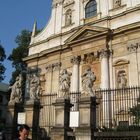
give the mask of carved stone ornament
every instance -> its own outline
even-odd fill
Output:
[[[51,72],[57,70],[59,70],[61,66],[61,62],[57,62],[57,63],[47,65],[46,68],[47,72]]]
[[[93,71],[92,73],[91,67],[88,67],[84,72],[81,77],[82,79],[82,94],[84,95],[95,96],[93,89],[93,86],[96,79],[96,77],[94,73]]]
[[[81,60],[81,57],[79,56],[75,56],[71,59],[71,63],[75,64],[79,64]]]
[[[69,93],[70,89],[71,81],[71,77],[72,73],[67,71],[67,69],[63,69],[60,73],[59,78],[59,95],[57,96],[65,98]]]
[[[126,71],[124,70],[120,70],[117,74],[117,87],[120,88],[125,88],[127,85],[127,78]]]
[[[20,103],[22,100],[22,79],[23,81],[22,76],[20,73],[19,76],[16,77],[16,80],[14,84],[10,87],[11,91],[11,94],[9,104],[11,104]]]
[[[70,9],[66,11],[65,16],[65,26],[68,26],[72,24],[72,10]]]
[[[60,62],[53,64],[53,71],[59,70],[61,66],[61,62]]]
[[[102,49],[100,52],[100,57],[103,58],[108,58],[110,53],[110,51],[108,50]]]
[[[127,45],[127,50],[130,52],[136,52],[139,47],[140,49],[140,42],[136,43],[134,43]]]
[[[52,7],[56,7],[57,5],[62,4],[64,0],[53,0],[52,5]]]
[[[75,1],[73,0],[65,0],[63,6],[66,7],[75,3]]]
[[[114,0],[114,8],[117,8],[121,6],[121,0]]]
[[[94,53],[87,53],[89,54],[85,54],[84,57],[83,62],[85,63],[92,64],[93,62],[96,58],[94,55]]]
[[[49,66],[48,64],[46,68],[47,72],[51,72],[53,68],[51,63]]]

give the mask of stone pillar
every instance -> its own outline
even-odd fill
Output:
[[[79,68],[80,60],[81,60],[80,56],[74,56],[71,60],[72,65],[73,63],[72,76],[72,82],[71,89],[71,93],[74,93],[72,94],[71,95],[71,102],[74,106],[72,108],[73,112],[75,110],[78,110],[78,102],[77,104],[78,100],[78,97],[76,93],[80,92],[79,91]]]
[[[30,137],[34,140],[38,140],[39,136],[39,118],[41,106],[39,101],[28,101],[24,106],[24,111],[26,115],[26,119],[24,120],[26,120],[26,124],[28,124],[32,129],[32,135]]]
[[[101,50],[101,56],[100,54],[101,58],[101,88],[104,89],[109,89],[110,85],[109,69],[109,50]],[[104,126],[109,127],[109,119],[110,115],[108,114],[110,114],[109,109],[109,94],[103,93],[102,98],[103,96],[103,122],[102,122]]]
[[[101,53],[100,57],[101,55],[101,88],[104,89],[108,89],[110,87],[109,72],[109,54],[108,50],[102,50]]]
[[[139,40],[138,40],[134,42],[129,42],[127,45],[127,50],[129,51],[130,59],[131,57],[130,64],[129,68],[132,73],[131,75],[130,73],[130,77],[131,81],[129,81],[129,84],[132,85],[136,85],[136,86],[138,85],[139,87],[140,83],[140,78],[139,74],[140,68],[139,66],[140,62],[139,64],[139,59],[138,55],[139,57],[138,51],[140,44]]]
[[[80,114],[79,127],[75,128],[75,134],[76,140],[94,140],[94,131],[96,127],[96,97],[82,97],[80,101],[79,102],[79,110]]]
[[[71,92],[79,92],[79,68],[80,58],[78,55],[77,57],[73,57],[71,60],[72,65],[73,63],[72,76],[72,85]]]
[[[18,123],[18,114],[19,112],[23,112],[23,104],[21,103],[16,103],[12,104],[9,104],[7,109],[6,126],[7,130],[6,131],[6,139],[8,140],[12,140],[16,138],[18,133],[17,129]]]
[[[51,133],[50,134],[52,139],[55,140],[68,140],[69,138],[68,133],[70,133],[72,131],[69,126],[69,119],[70,113],[70,109],[72,105],[71,106],[70,101],[71,100],[67,99],[58,98],[53,105],[55,106],[55,126],[51,129]]]

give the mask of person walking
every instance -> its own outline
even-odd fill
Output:
[[[29,134],[30,128],[28,125],[24,124],[25,125],[21,125],[19,129],[19,137],[16,139],[14,140],[32,140],[28,138]]]

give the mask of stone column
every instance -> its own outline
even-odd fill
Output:
[[[79,69],[80,59],[82,59],[78,56],[74,56],[71,60],[72,65],[73,63],[72,76],[72,82],[71,89],[71,93],[75,93],[73,94],[71,94],[71,102],[72,102],[74,106],[73,105],[72,110],[78,110],[78,106],[77,99],[78,101],[77,97],[78,97],[76,93],[80,92],[79,91]]]
[[[51,64],[47,65],[46,69],[47,77],[46,82],[47,86],[45,90],[47,94],[48,92],[50,94],[52,91],[52,78],[53,70],[53,66],[54,65]]]
[[[104,89],[109,89],[110,85],[109,70],[109,50],[103,50],[105,49],[101,50],[101,56],[100,54],[101,60],[101,88]],[[112,117],[110,115],[109,104],[109,100],[110,98],[108,93],[103,92],[103,96],[102,94],[103,100],[103,120],[102,124],[107,127],[109,127],[109,121],[110,119],[108,118]]]
[[[71,91],[74,92],[79,92],[79,68],[80,58],[78,55],[77,57],[73,57],[71,60],[72,65],[73,63],[72,76],[72,86]]]
[[[101,53],[100,58],[101,56],[101,88],[104,89],[108,89],[110,87],[109,72],[109,51],[107,50],[102,50]]]
[[[131,42],[127,44],[127,49],[129,52],[130,58],[131,56],[130,64],[129,68],[132,73],[131,75],[130,73],[130,77],[131,81],[129,81],[129,84],[132,85],[132,84],[135,85],[140,85],[140,81],[139,72],[140,71],[139,66],[139,59],[138,55],[139,57],[138,51],[140,44],[140,42],[138,41],[134,42]]]

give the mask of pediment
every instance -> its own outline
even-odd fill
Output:
[[[118,66],[122,65],[129,64],[129,61],[124,59],[120,59],[116,61],[115,61],[113,65],[114,66]]]
[[[103,35],[107,35],[109,33],[109,29],[108,28],[93,26],[85,26],[83,27],[76,32],[68,38],[65,42],[67,44],[69,44],[80,41],[87,39],[92,38]]]

